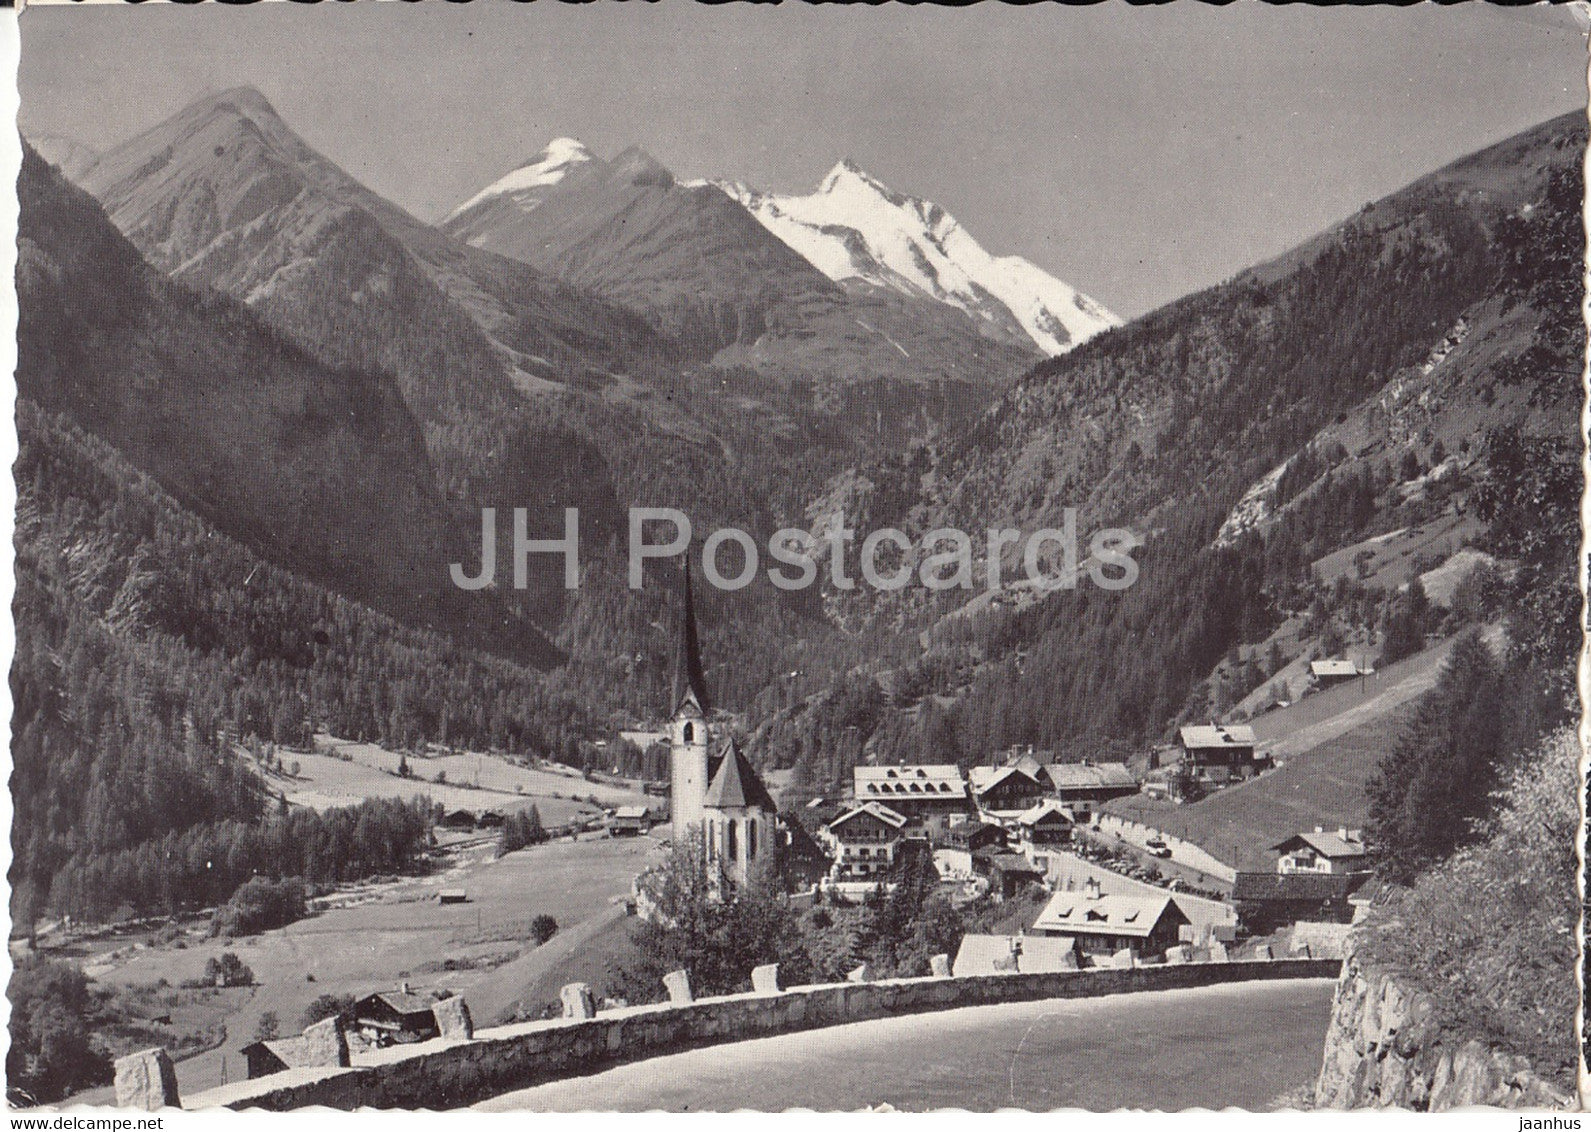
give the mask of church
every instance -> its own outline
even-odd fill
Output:
[[[775,851],[777,808],[763,781],[731,736],[716,745],[710,720],[711,704],[706,685],[695,621],[689,567],[684,568],[683,598],[673,694],[673,712],[669,723],[672,836],[675,846],[690,844],[690,838],[702,838],[710,875],[719,872],[734,885],[743,885]]]

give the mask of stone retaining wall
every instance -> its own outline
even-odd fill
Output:
[[[290,1070],[187,1097],[185,1108],[224,1107],[281,1111],[309,1106],[442,1109],[459,1107],[528,1086],[605,1069],[613,1065],[696,1047],[895,1015],[998,1003],[1097,996],[1258,980],[1336,977],[1341,963],[1330,959],[1290,959],[964,977],[935,977],[813,986],[604,1011],[593,1018],[539,1021],[476,1031],[472,1039],[442,1038],[416,1045],[394,1047],[361,1057],[354,1066]]]
[[[1575,1107],[1575,1098],[1538,1075],[1524,1058],[1490,1046],[1470,1036],[1448,1032],[1440,1025],[1436,1001],[1429,994],[1406,986],[1395,975],[1369,966],[1353,953],[1351,943],[1343,965],[1315,1095],[1317,1109],[1394,1108],[1437,1111],[1483,1105],[1507,1108],[1562,1109]]]

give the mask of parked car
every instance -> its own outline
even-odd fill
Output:
[[[1169,847],[1162,838],[1154,837],[1145,841],[1145,847],[1148,852],[1157,857],[1164,858],[1170,858],[1172,854]]]

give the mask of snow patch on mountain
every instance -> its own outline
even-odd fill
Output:
[[[815,192],[805,196],[764,193],[733,181],[696,181],[689,185],[713,184],[745,207],[764,227],[835,282],[858,280],[947,303],[1028,339],[1048,355],[1065,352],[1122,321],[1105,307],[1020,256],[993,257],[948,212],[934,203],[895,192],[847,159],[834,166]]]
[[[530,162],[512,171],[485,188],[455,209],[448,219],[459,215],[480,202],[496,196],[508,195],[528,211],[541,201],[537,191],[560,183],[572,170],[597,158],[582,142],[572,138],[562,137],[553,140]]]

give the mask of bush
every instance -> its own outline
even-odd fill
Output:
[[[538,946],[544,944],[555,936],[560,927],[555,919],[550,915],[544,913],[536,915],[531,923],[531,933]]]
[[[291,923],[304,916],[306,909],[306,893],[303,881],[293,878],[277,881],[255,876],[235,892],[227,904],[216,910],[211,921],[211,935],[234,937],[255,934]]]

